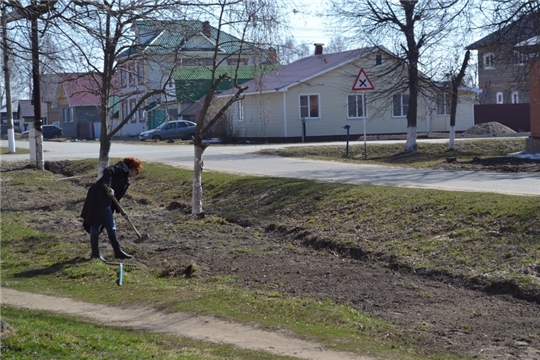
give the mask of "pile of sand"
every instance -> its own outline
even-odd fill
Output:
[[[500,123],[496,122],[489,122],[487,123],[478,124],[470,128],[463,133],[462,136],[501,136],[513,134],[516,134],[516,131]]]

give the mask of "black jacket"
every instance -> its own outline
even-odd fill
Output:
[[[116,164],[108,167],[104,169],[102,177],[89,188],[80,217],[83,218],[83,227],[89,234],[91,226],[97,227],[102,224],[106,209],[110,207],[114,211],[119,212],[119,210],[109,197],[103,185],[105,184],[114,190],[116,199],[119,200],[124,196],[130,184],[129,169],[122,160]]]

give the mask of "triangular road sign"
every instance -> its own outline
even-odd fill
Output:
[[[357,76],[354,84],[353,85],[352,90],[374,90],[374,87],[364,70],[365,69],[360,69],[358,76]]]

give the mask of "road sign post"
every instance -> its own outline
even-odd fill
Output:
[[[362,104],[363,126],[364,148],[364,155],[366,161],[367,159],[367,137],[366,120],[367,116],[366,111],[366,96],[365,98],[366,91],[374,90],[374,86],[368,77],[363,68],[361,68],[357,76],[353,85],[352,90],[361,91],[362,97]]]

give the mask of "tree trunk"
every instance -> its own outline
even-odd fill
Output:
[[[455,133],[456,117],[459,91],[459,87],[463,81],[470,57],[470,50],[467,50],[459,72],[456,76],[452,78],[451,106],[450,117],[450,127],[451,129],[450,134],[450,138],[449,149],[454,151],[455,147]]]
[[[37,130],[36,128],[32,128],[29,132],[30,161],[30,165],[40,170],[44,170],[43,142],[42,132]]]
[[[411,126],[407,127],[407,137],[405,149],[406,152],[413,152],[417,151],[417,145],[416,141],[417,135],[417,130],[416,126]]]
[[[454,149],[455,151],[455,126],[450,126],[449,143],[449,149],[453,151]]]
[[[421,46],[421,41],[417,42],[415,37],[414,30],[415,19],[414,14],[415,2],[401,3],[405,11],[406,23],[404,33],[407,40],[407,51],[406,49],[408,64],[409,98],[407,117],[407,140],[405,150],[407,152],[415,152],[417,149],[417,145],[416,141],[417,133],[418,92],[419,81],[418,70],[419,50]]]
[[[102,122],[100,141],[99,159],[98,168],[98,172],[97,179],[101,178],[104,169],[109,166],[110,157],[109,156],[111,144],[110,140],[107,134],[107,123],[106,120],[104,125]]]
[[[194,145],[194,167],[193,178],[192,201],[192,214],[198,215],[203,213],[203,198],[202,181],[203,159],[203,155],[205,147]]]

